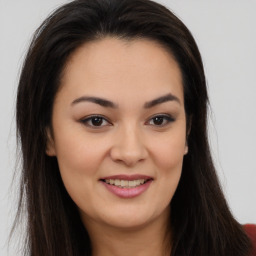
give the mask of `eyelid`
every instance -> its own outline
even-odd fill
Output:
[[[81,119],[80,120],[81,123],[86,126],[93,129],[98,129],[108,126],[112,125],[112,124],[107,118],[102,115],[96,114],[92,114],[94,115],[91,115],[84,117]],[[94,118],[102,118],[102,120],[107,122],[109,124],[105,125],[102,125],[98,126],[94,125],[90,125],[87,123],[93,119]]]
[[[163,127],[175,121],[175,119],[172,115],[163,113],[161,114],[156,114],[150,117],[146,123],[147,124],[157,127]],[[167,123],[159,125],[153,124],[149,124],[149,122],[155,118],[158,118],[156,117],[161,118],[166,118],[164,119],[168,122]]]
[[[87,116],[80,119],[80,122],[84,125],[90,128],[95,129],[99,129],[104,127],[114,125],[109,121],[110,120],[103,115],[97,114],[93,114],[88,116]],[[172,115],[164,113],[160,113],[162,114],[156,114],[150,117],[145,123],[147,125],[149,125],[161,128],[162,127],[164,127],[171,123],[175,121],[175,119]],[[99,125],[99,126],[91,124],[89,124],[87,123],[93,119],[94,118],[100,118],[104,121],[102,122],[107,122],[107,124]],[[164,118],[166,123],[157,125],[158,124],[150,124],[150,122],[155,118]]]

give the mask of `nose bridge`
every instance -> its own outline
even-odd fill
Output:
[[[139,126],[135,123],[128,122],[122,124],[118,127],[118,131],[116,133],[115,141],[112,148],[111,153],[112,159],[116,161],[121,161],[130,166],[135,164],[139,161],[145,159],[147,155],[147,151],[145,145],[144,138],[143,140],[143,135]]]

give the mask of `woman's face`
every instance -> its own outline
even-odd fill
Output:
[[[187,150],[186,143],[186,121],[184,107],[183,90],[181,73],[177,64],[171,55],[163,48],[155,42],[147,40],[136,40],[128,41],[112,38],[106,38],[101,40],[85,44],[74,53],[68,62],[63,75],[60,89],[56,96],[53,108],[52,124],[53,128],[53,139],[49,139],[46,153],[57,158],[62,179],[66,189],[78,208],[82,219],[86,226],[92,223],[121,228],[139,227],[155,221],[166,220],[169,213],[169,205],[177,187],[181,174],[183,158]]]

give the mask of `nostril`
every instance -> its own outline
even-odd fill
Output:
[[[112,147],[109,152],[111,157],[113,161],[120,163],[123,163],[128,166],[132,166],[136,164],[138,162],[146,159],[148,155],[147,149],[146,148],[144,144],[141,140],[141,138],[138,138],[134,136],[132,139],[130,135],[123,134],[121,139],[117,139]]]

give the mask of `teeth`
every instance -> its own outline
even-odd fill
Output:
[[[135,181],[129,181],[128,183],[129,187],[134,187],[135,185]]]
[[[109,184],[120,187],[125,188],[132,188],[140,185],[145,183],[146,181],[146,179],[141,179],[128,181],[128,180],[111,179],[108,179],[104,181],[108,184]]]
[[[137,186],[141,184],[140,180],[135,180],[135,186]]]

